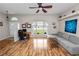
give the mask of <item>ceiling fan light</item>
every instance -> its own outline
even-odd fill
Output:
[[[18,18],[14,17],[13,18],[12,16],[11,21],[18,21]]]

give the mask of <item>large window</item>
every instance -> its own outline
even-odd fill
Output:
[[[33,25],[33,33],[36,34],[47,34],[47,30],[48,24],[45,22],[40,21],[38,22],[34,22]]]

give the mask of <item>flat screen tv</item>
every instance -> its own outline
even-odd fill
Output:
[[[77,19],[75,19],[71,20],[65,21],[65,32],[73,33],[76,34],[77,26]]]

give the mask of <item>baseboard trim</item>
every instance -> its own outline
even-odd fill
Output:
[[[0,39],[0,41],[3,40],[10,38],[10,36]]]

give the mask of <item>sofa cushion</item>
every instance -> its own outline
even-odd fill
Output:
[[[61,37],[63,37],[63,33],[62,32],[58,32],[58,36]]]
[[[62,33],[58,32],[57,36],[61,36],[59,35]]]
[[[64,33],[62,34],[64,35],[62,35],[64,39],[68,40],[69,36],[68,34]]]
[[[70,38],[69,37],[69,35],[65,33],[61,32],[60,33],[59,31],[58,36],[63,38],[66,39]]]
[[[75,44],[79,44],[79,38],[75,36],[71,35],[70,34],[68,40]]]
[[[73,43],[69,41],[64,39],[65,38],[59,37],[57,37],[58,42],[61,43],[63,44],[61,45],[68,46],[74,46],[76,44],[73,44]]]

